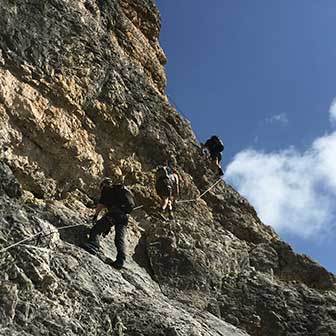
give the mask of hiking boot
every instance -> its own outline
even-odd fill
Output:
[[[123,263],[119,261],[115,260],[117,261],[112,262],[111,265],[113,267],[118,270],[122,269],[123,267]]]
[[[174,216],[173,211],[169,211],[168,219],[169,218],[171,220],[175,219],[174,218]]]
[[[83,244],[83,248],[88,252],[93,255],[96,255],[99,251],[99,244],[96,242],[90,241],[85,244]]]
[[[168,219],[165,217],[166,209],[159,208],[159,210],[156,215],[157,217],[165,221]]]

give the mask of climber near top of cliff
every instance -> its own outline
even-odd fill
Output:
[[[173,212],[173,207],[175,203],[180,191],[179,184],[179,178],[177,172],[175,168],[175,163],[176,163],[174,159],[167,159],[163,165],[158,167],[156,171],[156,177],[155,188],[157,193],[161,199],[160,209],[163,215],[168,207],[169,217],[171,219],[174,219]]]
[[[203,144],[201,142],[203,156],[207,159],[209,159],[215,164],[218,169],[218,172],[219,176],[223,176],[224,174],[220,164],[222,158],[222,154],[221,153],[224,149],[224,145],[220,138],[215,135],[211,137]]]
[[[128,214],[132,211],[135,206],[134,196],[128,188],[124,186],[123,182],[114,185],[111,178],[104,178],[100,184],[101,195],[98,203],[96,207],[93,219],[94,225],[90,231],[89,240],[84,246],[87,251],[93,254],[98,253],[100,245],[98,238],[100,235],[107,236],[113,226],[115,226],[115,244],[117,251],[116,259],[111,265],[117,269],[121,269],[123,266],[126,259],[125,244],[126,231],[128,222]],[[107,212],[98,220],[97,219],[101,211],[106,208]]]

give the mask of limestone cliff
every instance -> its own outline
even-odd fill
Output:
[[[175,156],[182,181],[182,199],[196,198],[217,179],[200,158],[199,148],[189,122],[179,115],[170,104],[165,94],[166,79],[164,69],[166,58],[159,45],[160,17],[154,0],[3,0],[0,4],[0,137],[1,152],[0,173],[0,249],[39,232],[44,234],[0,253],[0,335],[119,335],[117,315],[125,326],[124,335],[262,335],[319,336],[336,335],[335,277],[308,257],[295,254],[289,245],[281,241],[275,232],[260,221],[251,205],[223,181],[197,202],[178,204],[175,220],[167,222],[156,219],[152,213],[158,201],[154,191],[153,169],[169,154]],[[122,170],[142,209],[132,212],[128,233],[128,262],[125,270],[117,271],[77,246],[85,239],[90,226],[90,215],[101,177],[107,175],[113,178],[117,173],[116,168]],[[112,233],[103,241],[105,255],[113,257],[115,253]],[[62,226],[79,225],[73,228],[56,231]]]

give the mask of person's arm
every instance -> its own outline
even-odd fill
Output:
[[[96,206],[95,210],[94,219],[97,219],[98,216],[101,211],[105,208],[106,208],[107,200],[107,195],[106,190],[104,187],[101,191],[101,194],[97,205]]]
[[[204,147],[205,147],[209,149],[211,147],[212,143],[213,142],[209,139],[204,143]]]
[[[97,222],[96,221],[100,212],[105,208],[107,207],[104,204],[100,203],[98,203],[95,209],[95,212],[93,218],[93,222]]]

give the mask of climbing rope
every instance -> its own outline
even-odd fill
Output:
[[[216,182],[205,191],[197,198],[199,199],[203,197],[203,196],[215,187],[218,183],[222,181],[222,178],[219,178]]]
[[[84,224],[79,224],[75,225],[71,225],[59,227],[56,231],[53,231],[46,233],[43,231],[41,231],[35,234],[15,243],[8,246],[0,250],[0,254],[16,246],[21,245],[25,242],[30,241],[40,236],[43,237],[56,233],[58,233],[60,229],[61,230],[82,226]],[[220,178],[212,185],[199,196],[197,198],[188,200],[180,200],[175,203],[181,204],[182,203],[196,202],[200,199],[207,193],[215,187],[222,179]],[[139,205],[133,209],[133,211],[138,210],[144,207],[144,205]]]
[[[168,97],[170,102],[171,102],[173,106],[176,110],[178,112],[187,120],[189,120],[190,119],[177,104],[170,94],[167,94]]]
[[[222,181],[222,178],[220,178],[212,185],[199,196],[196,198],[195,199],[181,200],[176,201],[177,204],[185,203],[189,203],[198,201],[200,199],[207,193],[215,187],[218,183]],[[138,210],[144,207],[144,205],[141,205],[134,208],[133,211]]]
[[[180,200],[175,203],[181,204],[179,203],[184,203],[195,202],[202,198],[202,197],[215,187],[218,183],[222,181],[222,178],[219,178],[217,181],[201,194],[201,195],[194,199],[184,200]]]
[[[57,231],[53,231],[46,233],[43,231],[41,231],[33,235],[28,237],[9,246],[0,250],[0,253],[2,253],[10,249],[27,241],[30,241],[40,236],[43,237],[56,233],[58,233],[59,230],[67,229],[77,227],[82,225],[84,224],[79,224],[75,225],[70,225],[57,228]]]

